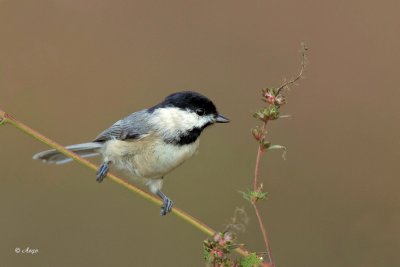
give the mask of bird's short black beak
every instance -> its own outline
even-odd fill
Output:
[[[220,123],[227,123],[231,121],[227,118],[219,114],[216,118],[215,121],[215,122]]]

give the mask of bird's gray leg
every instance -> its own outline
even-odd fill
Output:
[[[97,172],[96,181],[99,182],[99,183],[103,181],[109,170],[109,165],[110,161],[106,161],[101,165],[99,166],[101,167],[99,167]]]
[[[161,208],[160,215],[163,216],[170,212],[172,208],[173,204],[173,201],[170,199],[163,193],[159,190],[155,193],[163,200],[163,206]]]

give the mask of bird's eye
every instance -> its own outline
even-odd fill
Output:
[[[195,111],[197,115],[201,116],[205,114],[205,110],[202,108],[197,108],[199,109],[195,109],[197,110]]]

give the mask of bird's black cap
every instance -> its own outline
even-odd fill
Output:
[[[200,108],[204,109],[205,114],[218,114],[215,106],[212,101],[205,96],[199,93],[191,91],[185,91],[181,92],[174,93],[166,97],[164,101],[161,104],[164,106],[169,106],[176,107],[182,109],[188,109],[194,111]]]
[[[151,108],[148,110],[151,112],[158,108],[172,107],[176,107],[184,110],[188,110],[195,111],[201,107],[204,111],[205,115],[213,114],[218,115],[218,113],[216,108],[212,101],[205,96],[199,93],[191,91],[184,91],[180,92],[174,93],[165,98],[162,102]]]

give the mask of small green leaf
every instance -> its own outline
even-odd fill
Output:
[[[262,110],[258,111],[253,114],[253,117],[262,121],[266,120],[265,119],[265,116],[263,112],[262,111]]]
[[[262,130],[261,130],[259,126],[256,126],[256,128],[253,128],[251,131],[254,138],[258,141],[260,141],[263,137],[264,139],[264,134]]]
[[[247,189],[247,192],[239,191],[242,194],[243,198],[251,202],[255,202],[259,200],[263,200],[267,198],[268,193],[260,190],[254,191]]]
[[[262,258],[258,257],[255,253],[252,253],[240,259],[240,267],[259,267],[262,262]]]
[[[247,188],[247,192],[241,191],[238,192],[241,193],[244,199],[249,200],[247,201],[251,201],[251,196],[250,192],[252,192],[248,189]]]
[[[262,121],[265,122],[269,120],[273,120],[278,119],[280,114],[279,110],[279,106],[275,105],[276,104],[272,104],[258,111],[253,114],[253,117]]]
[[[269,107],[269,119],[273,120],[278,119],[280,114],[279,109],[277,106],[273,105]]]
[[[257,191],[253,191],[253,197],[257,200],[262,200],[266,199],[268,194],[267,192]]]
[[[5,113],[4,112],[0,110],[0,125],[2,125],[6,122]]]
[[[293,116],[289,115],[280,115],[279,118],[290,118]]]
[[[286,160],[286,156],[287,148],[285,146],[279,145],[271,145],[266,149],[270,150],[274,150],[281,149],[283,150],[282,157],[285,161]]]
[[[260,144],[262,149],[268,149],[271,145],[272,144],[268,141],[264,139],[263,139],[259,141]]]
[[[263,114],[265,118],[269,118],[270,114],[270,108],[269,107],[265,107],[265,108],[260,111],[263,113]]]
[[[203,243],[203,255],[205,260],[209,263],[211,262],[212,258],[211,253],[210,253],[213,246],[213,244],[211,244],[209,240],[205,240]]]

